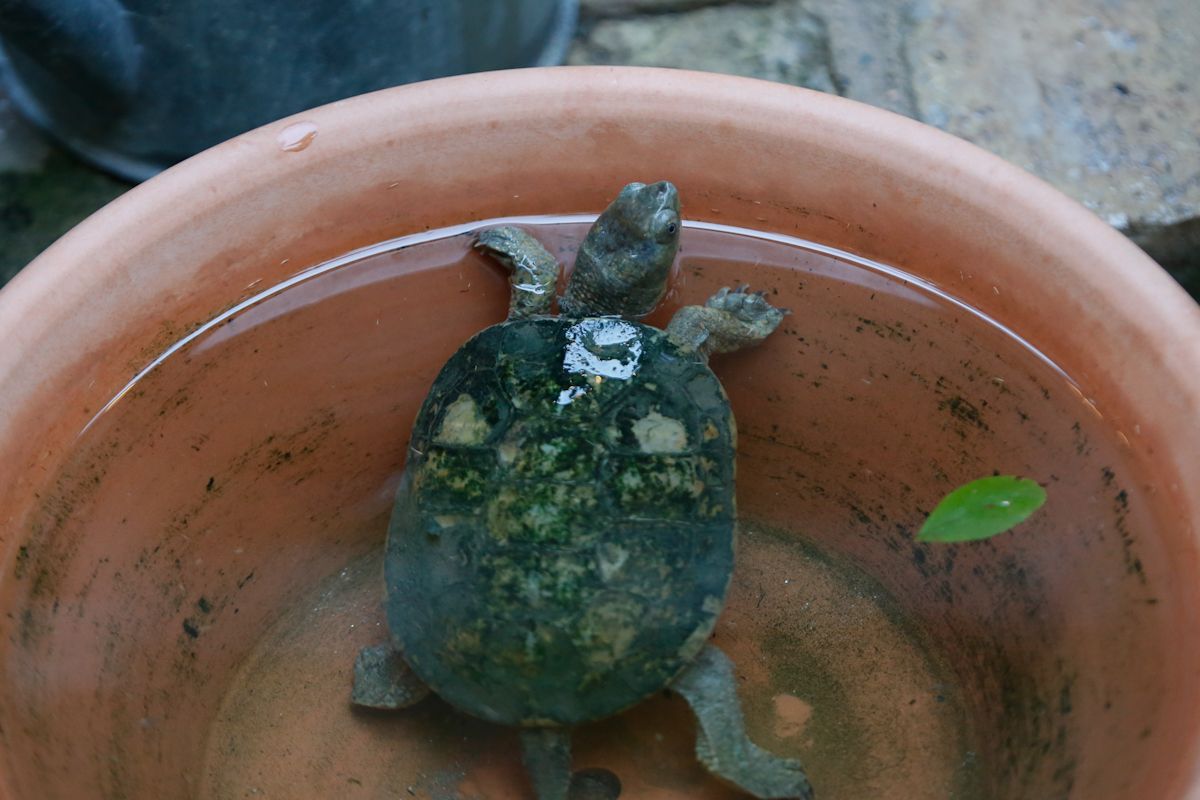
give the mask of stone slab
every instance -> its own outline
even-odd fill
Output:
[[[588,20],[568,56],[569,64],[610,64],[669,67],[719,72],[784,82],[826,91],[836,91],[824,22],[795,0],[788,0],[767,5],[719,5],[686,12]]]
[[[918,0],[912,5],[912,26],[905,37],[918,118],[963,137],[1031,171],[1075,197],[1119,229],[1127,230],[1172,225],[1200,216],[1200,2],[1193,0],[990,0]]]

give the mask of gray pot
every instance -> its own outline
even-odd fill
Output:
[[[577,0],[191,0],[0,0],[0,79],[21,111],[84,159],[128,179],[143,180],[182,159],[251,128],[307,108],[392,85],[461,73],[560,63],[576,24]]]

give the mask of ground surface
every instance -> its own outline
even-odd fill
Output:
[[[754,76],[836,93],[901,113],[961,136],[1037,174],[1086,205],[1137,242],[1200,297],[1200,4],[1192,0],[847,0],[819,3],[814,0],[582,0],[581,21],[567,62],[574,64],[633,64],[690,68]],[[54,147],[19,117],[7,99],[0,93],[0,285],[62,233],[129,187],[84,165]]]

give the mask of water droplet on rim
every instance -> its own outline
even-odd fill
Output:
[[[306,149],[316,137],[318,130],[316,124],[308,121],[300,121],[287,126],[277,135],[277,142],[282,150],[290,152],[300,151]]]

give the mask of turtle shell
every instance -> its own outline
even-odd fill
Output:
[[[699,356],[679,350],[659,329],[615,318],[566,319],[543,317],[497,324],[471,338],[444,366],[418,415],[389,530],[386,565],[388,623],[396,644],[415,673],[446,701],[475,716],[510,725],[573,724],[612,715],[662,688],[700,651],[724,603],[734,559],[734,422],[721,384]]]

